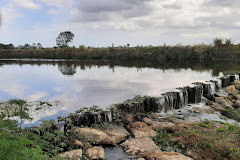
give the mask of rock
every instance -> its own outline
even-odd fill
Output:
[[[126,118],[126,122],[129,124],[132,124],[134,120],[133,117],[133,115],[131,114],[127,114]]]
[[[147,125],[147,123],[143,122],[136,122],[132,123],[132,124],[130,129],[133,134],[135,138],[151,137],[153,137],[157,136],[157,134],[152,128]]]
[[[151,128],[155,130],[167,131],[171,130],[171,126],[172,127],[175,125],[171,122],[160,122],[154,121],[148,118],[144,118],[143,121],[150,125]]]
[[[240,100],[240,95],[237,95],[237,94],[232,97],[236,100]]]
[[[110,144],[114,145],[122,141],[127,137],[130,135],[125,128],[118,126],[119,127],[115,127],[103,132],[103,131],[97,129],[91,128],[77,128],[75,131],[84,139],[92,143],[99,144]]]
[[[146,160],[144,158],[140,158],[137,160]]]
[[[180,131],[186,128],[190,128],[193,123],[194,122],[186,122],[180,119],[173,118],[169,119],[175,124],[172,128],[171,126],[171,130],[174,132]]]
[[[219,104],[223,107],[225,108],[229,108],[233,109],[232,105],[226,100],[222,97],[216,97],[215,100],[215,102]]]
[[[239,80],[235,80],[234,83],[235,88],[238,90],[240,90],[240,81]]]
[[[233,104],[234,108],[240,108],[240,100],[236,100],[238,101],[235,101],[234,106]]]
[[[211,107],[215,110],[218,111],[225,111],[226,109],[221,105],[217,103],[212,103]]]
[[[225,89],[226,92],[229,93],[233,93],[231,94],[236,93],[237,93],[237,91],[234,85],[229,85],[231,86],[227,86]]]
[[[60,153],[60,157],[68,159],[75,159],[80,158],[81,160],[82,156],[82,149],[77,149],[79,150],[74,150],[65,152],[61,154]]]
[[[104,151],[103,147],[92,147],[94,148],[90,148],[85,152],[87,153],[87,157],[91,159],[102,160],[104,159]]]
[[[193,110],[201,113],[213,114],[214,113],[214,109],[212,107],[205,105],[193,105],[192,108],[193,106]]]
[[[72,145],[77,146],[83,146],[83,143],[80,141],[75,139],[71,139],[70,142]]]
[[[173,152],[149,152],[147,153],[143,153],[142,156],[147,160],[193,160],[192,158],[188,157],[185,156],[179,153]]]
[[[187,156],[188,156],[196,160],[202,160],[202,159],[201,155],[199,155],[195,152],[191,150],[188,150],[187,152]]]
[[[161,152],[160,148],[149,138],[147,137],[143,138],[128,140],[125,142],[121,144],[121,145],[127,154],[131,156],[141,157],[142,154],[148,152]]]

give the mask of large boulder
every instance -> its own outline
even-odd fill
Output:
[[[171,122],[160,122],[154,121],[148,118],[144,118],[143,121],[150,125],[151,128],[155,130],[167,131],[171,130],[171,128],[175,125]]]
[[[147,137],[143,138],[128,140],[120,145],[122,146],[122,147],[128,155],[137,157],[141,157],[142,154],[150,152],[161,152],[160,148],[149,138]]]
[[[232,105],[229,103],[230,102],[226,100],[222,97],[216,97],[215,100],[215,102],[219,104],[224,108],[229,108],[233,109]]]
[[[90,142],[90,143],[101,144],[110,144],[115,145],[120,142],[127,138],[130,135],[128,131],[124,128],[119,126],[119,127],[112,128],[108,130],[104,131],[98,129],[90,128],[78,128],[75,130],[80,136],[83,139]]]
[[[180,119],[174,118],[170,118],[170,121],[175,124],[172,128],[171,126],[171,130],[174,132],[180,131],[186,129],[186,128],[190,128],[193,123],[194,122],[187,122]]]
[[[145,152],[147,153],[143,153],[142,156],[147,160],[193,160],[192,158],[188,157],[185,156],[179,153],[173,152]]]
[[[231,86],[227,86],[225,89],[226,92],[230,94],[236,94],[237,92],[237,91],[234,85],[229,85]]]
[[[234,108],[240,108],[240,100],[236,100],[238,101],[235,101],[234,106],[233,104]]]
[[[103,160],[104,158],[104,151],[103,147],[94,147],[90,148],[86,151],[87,155],[88,158],[96,160]]]
[[[147,125],[147,123],[143,122],[135,122],[133,123],[132,124],[130,130],[133,134],[135,138],[152,137],[150,138],[157,136],[157,134],[152,128]]]
[[[214,110],[219,111],[225,111],[226,110],[223,106],[219,104],[214,102],[214,103],[211,104],[211,106]]]
[[[79,159],[77,158],[81,159],[82,157],[82,149],[77,149],[79,150],[74,150],[65,152],[61,154],[60,153],[60,157],[68,159]]]

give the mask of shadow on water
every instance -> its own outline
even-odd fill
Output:
[[[148,60],[119,60],[103,61],[93,60],[89,61],[85,61],[69,60],[71,61],[63,60],[45,60],[47,59],[39,60],[33,60],[24,59],[20,60],[0,60],[0,67],[6,65],[30,65],[34,66],[35,65],[39,66],[44,65],[53,65],[53,66],[57,65],[59,70],[62,74],[67,76],[76,74],[76,69],[79,68],[82,70],[96,66],[98,67],[107,66],[114,72],[115,67],[134,67],[138,69],[146,68],[163,69],[161,70],[173,69],[176,71],[182,69],[187,69],[189,68],[193,70],[201,72],[204,71],[208,70],[212,70],[212,76],[218,76],[220,72],[231,70],[240,70],[240,62],[224,61],[211,61],[207,62],[193,61],[176,61],[172,60],[170,61]]]

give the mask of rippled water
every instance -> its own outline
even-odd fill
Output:
[[[29,101],[48,101],[52,102],[59,101],[58,105],[37,116],[32,123],[36,122],[41,118],[47,117],[50,118],[67,113],[72,112],[84,106],[88,106],[96,105],[105,108],[112,104],[122,102],[127,99],[132,98],[136,95],[140,95],[159,96],[163,93],[169,91],[176,90],[177,87],[181,87],[189,85],[194,82],[202,82],[213,79],[221,75],[221,67],[216,68],[216,65],[197,63],[183,63],[169,62],[171,63],[138,61],[133,62],[119,61],[114,62],[88,61],[79,62],[73,61],[31,61],[27,60],[23,61],[6,61],[0,61],[0,100],[4,101],[15,98],[25,99]]]

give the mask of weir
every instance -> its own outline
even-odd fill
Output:
[[[177,91],[164,93],[159,97],[155,97],[143,96],[145,97],[137,96],[132,99],[127,100],[122,103],[116,104],[110,106],[110,110],[103,110],[99,112],[87,112],[77,116],[73,114],[68,116],[73,122],[75,126],[83,125],[97,124],[105,122],[112,122],[117,115],[122,114],[122,112],[135,114],[137,113],[156,112],[160,112],[165,113],[172,110],[176,109],[180,109],[184,107],[189,104],[196,104],[202,102],[202,97],[209,99],[214,99],[215,93],[222,88],[232,84],[235,80],[239,80],[239,75],[230,75],[213,80],[202,83],[196,83],[192,86],[185,87]]]

